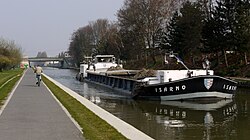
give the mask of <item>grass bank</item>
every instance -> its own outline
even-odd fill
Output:
[[[22,69],[14,69],[16,70],[12,70],[0,72],[0,106],[2,106],[4,101],[15,85],[17,81],[21,78],[23,71]]]
[[[78,123],[82,128],[83,134],[86,139],[93,140],[126,140],[126,137],[125,137],[110,125],[106,122],[100,118],[88,109],[75,99],[56,85],[43,76],[43,81],[57,98],[64,106],[68,111],[71,115]]]

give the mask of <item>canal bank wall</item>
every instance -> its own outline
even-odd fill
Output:
[[[250,88],[250,81],[248,82],[243,82],[241,81],[237,83],[237,86],[243,88]]]
[[[250,78],[246,78],[236,77],[228,77],[231,79],[235,80],[237,82],[237,86],[241,88],[250,88]]]
[[[59,87],[70,95],[77,100],[86,107],[102,119],[108,123],[115,128],[119,132],[127,138],[133,140],[143,139],[146,140],[151,140],[154,139],[150,137],[144,133],[137,129],[131,125],[118,118],[100,107],[96,105],[82,96],[68,88],[64,86],[58,82],[48,76],[44,74],[44,76]]]

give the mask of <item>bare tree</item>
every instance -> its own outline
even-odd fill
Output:
[[[165,26],[166,20],[168,20],[172,14],[178,6],[180,2],[179,0],[125,0],[124,5],[118,12],[117,17],[118,15],[118,21],[121,28],[121,32],[122,36],[125,41],[125,47],[134,47],[132,48],[139,51],[135,51],[138,54],[143,52],[143,50],[150,50],[149,53],[154,62],[156,62],[154,53],[159,44],[159,39]]]
[[[119,57],[121,56],[120,45],[116,42],[121,42],[120,36],[118,39],[118,27],[117,25],[112,23],[106,19],[98,19],[98,20],[90,22],[89,21],[89,25],[83,27],[74,32],[71,39],[72,40],[70,44],[69,50],[70,54],[75,60],[78,64],[83,60],[84,56],[90,56],[98,54],[114,54]]]
[[[123,58],[123,48],[124,50],[123,42],[121,36],[119,32],[119,29],[117,24],[111,24],[108,31],[107,32],[107,41],[105,47],[106,50],[105,50],[107,54],[113,54],[118,58]]]
[[[93,35],[92,42],[93,46],[94,44],[94,49],[95,49],[97,53],[102,53],[105,49],[105,45],[107,41],[108,37],[108,32],[110,24],[108,20],[106,19],[99,19],[95,21],[89,23],[89,25],[92,29],[92,37]]]

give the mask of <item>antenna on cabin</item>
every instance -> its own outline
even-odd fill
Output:
[[[211,64],[207,57],[208,56],[206,56],[202,63],[203,69],[205,69],[207,74],[208,75],[209,75],[209,71],[208,71],[210,68]]]

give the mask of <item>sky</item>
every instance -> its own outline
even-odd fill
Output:
[[[36,56],[38,52],[46,51],[47,55],[52,57],[57,55],[63,51],[67,51],[69,46],[71,36],[74,31],[81,27],[88,25],[90,21],[95,21],[98,19],[107,19],[111,21],[117,21],[117,12],[123,5],[124,0],[0,0],[0,38],[3,38],[7,40],[14,40],[17,45],[22,49],[24,55],[28,55],[29,57]]]

